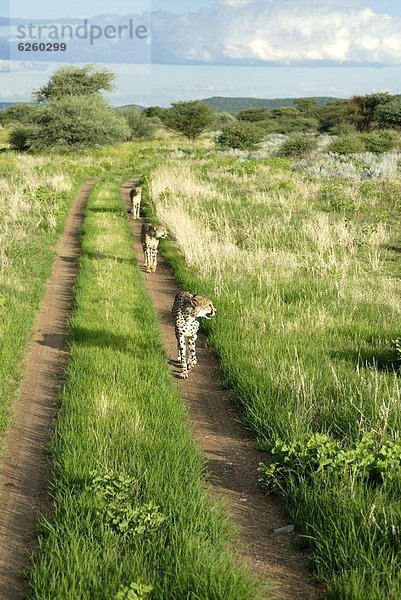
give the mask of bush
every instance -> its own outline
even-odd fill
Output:
[[[244,121],[245,122],[238,122],[224,127],[217,139],[216,142],[218,146],[224,149],[232,148],[235,149],[249,150],[253,148],[265,138],[265,132],[259,127],[252,123]]]
[[[44,106],[37,120],[39,126],[38,135],[30,147],[35,150],[42,150],[52,148],[86,148],[115,143],[129,138],[130,132],[125,118],[114,111],[99,95],[89,99],[87,96],[71,96],[64,98],[52,100]]]
[[[359,153],[365,151],[365,146],[362,137],[357,135],[343,135],[332,141],[328,148],[330,152],[341,154]]]
[[[294,133],[287,138],[281,145],[278,151],[278,156],[293,157],[302,157],[314,151],[318,147],[318,142],[316,138],[300,133]]]
[[[37,105],[30,103],[20,103],[11,106],[3,112],[3,120],[5,124],[30,124],[34,122],[37,114],[40,109]]]
[[[37,138],[39,134],[39,127],[34,124],[29,125],[18,125],[13,128],[10,133],[9,140],[10,145],[12,149],[19,151],[26,151],[30,149]]]
[[[127,121],[130,132],[130,139],[134,140],[137,139],[152,139],[155,131],[155,127],[151,119],[142,114],[138,109],[134,108],[128,108],[121,111]]]
[[[340,123],[331,127],[326,131],[331,135],[341,136],[352,135],[356,133],[356,129],[354,125],[349,123]]]
[[[228,112],[223,112],[219,113],[216,113],[215,120],[212,126],[218,129],[232,124],[233,124],[237,122],[237,118],[232,114]]]
[[[398,136],[396,132],[389,130],[383,130],[381,131],[377,131],[370,133],[364,134],[363,139],[366,150],[370,152],[379,154],[393,150],[398,144]]]
[[[213,123],[214,118],[214,114],[211,108],[206,104],[199,101],[189,101],[185,102],[180,102],[172,103],[171,108],[167,109],[161,116],[164,123],[173,130],[183,134],[192,141],[205,131],[206,128]]]

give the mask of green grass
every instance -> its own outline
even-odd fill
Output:
[[[280,439],[286,448],[297,442],[303,449],[316,432],[340,443],[344,450],[354,450],[365,432],[373,432],[375,460],[383,442],[399,439],[401,426],[401,389],[392,340],[400,333],[400,287],[398,257],[400,219],[398,204],[400,182],[330,182],[307,178],[291,171],[289,162],[275,159],[240,161],[229,157],[197,154],[197,160],[173,160],[159,167],[149,181],[153,203],[148,203],[149,215],[167,225],[176,241],[163,244],[164,252],[182,286],[189,291],[211,296],[220,316],[205,326],[221,359],[222,382],[230,387],[248,425],[269,452]],[[327,598],[354,600],[401,598],[401,542],[400,457],[385,460],[384,474],[376,478],[365,471],[363,465],[371,460],[367,451],[355,450],[352,464],[331,469],[314,459],[305,466],[301,455],[282,465],[286,475],[280,491],[285,497],[289,511],[314,551],[312,559],[316,574],[327,583]],[[321,472],[314,472],[315,464],[321,465]]]
[[[79,275],[76,287],[76,309],[71,321],[70,357],[52,452],[55,475],[53,488],[54,514],[50,520],[41,518],[39,546],[29,577],[32,589],[30,597],[38,600],[81,599],[111,600],[123,587],[135,582],[152,586],[151,599],[256,599],[259,595],[247,572],[236,564],[226,546],[232,534],[218,507],[210,504],[202,482],[204,463],[193,442],[184,405],[175,388],[162,348],[158,323],[135,260],[129,228],[119,196],[122,177],[112,176],[91,195],[85,222]],[[135,174],[132,168],[125,179]]]
[[[44,292],[44,285],[50,273],[55,254],[55,245],[61,233],[67,212],[78,187],[85,177],[85,173],[75,168],[73,163],[64,160],[60,157],[44,158],[23,157],[9,152],[0,156],[0,173],[2,177],[0,188],[0,344],[1,351],[0,370],[0,445],[9,422],[10,407],[16,396],[19,383],[23,374],[24,356],[31,334],[34,319]]]

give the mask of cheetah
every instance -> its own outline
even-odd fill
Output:
[[[144,255],[145,266],[148,273],[155,272],[157,267],[157,258],[159,242],[160,238],[167,238],[167,230],[162,226],[153,226],[149,223],[144,223],[142,226],[141,235],[141,239]]]
[[[215,316],[217,312],[210,299],[199,295],[194,295],[188,292],[179,291],[176,295],[173,306],[172,311],[178,348],[178,361],[181,366],[180,378],[187,379],[190,371],[197,363],[195,344],[200,323],[197,319],[203,317],[210,319]]]
[[[137,221],[140,217],[140,209],[141,201],[142,187],[138,186],[132,188],[130,192],[131,212],[131,218]]]

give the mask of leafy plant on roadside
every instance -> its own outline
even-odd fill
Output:
[[[143,600],[153,591],[153,586],[147,584],[140,581],[138,582],[131,582],[129,586],[122,586],[118,593],[114,596],[113,600]]]
[[[366,479],[377,483],[385,480],[392,481],[399,479],[401,475],[401,438],[393,439],[387,439],[379,443],[372,432],[366,431],[353,447],[346,448],[338,441],[325,434],[314,434],[305,440],[297,440],[288,444],[278,439],[271,451],[271,457],[268,464],[261,463],[259,469],[261,476],[259,480],[260,486],[267,491],[284,491],[288,477],[298,481],[302,478],[312,478],[316,475],[323,474],[334,474],[338,475],[352,473],[355,478]]]
[[[399,337],[398,337],[392,340],[392,348],[395,353],[397,361],[401,362],[401,338]]]
[[[135,504],[135,498],[134,491],[136,483],[134,479],[127,475],[110,471],[102,473],[96,471],[91,473],[92,479],[92,488],[95,494],[101,499],[103,507],[101,514],[104,519],[108,524],[116,533],[129,536],[138,535],[143,535],[153,530],[158,529],[165,520],[165,516],[161,512],[158,506],[151,502],[141,505]]]

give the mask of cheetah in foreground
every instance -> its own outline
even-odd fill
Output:
[[[157,267],[157,259],[159,240],[167,237],[167,230],[162,226],[153,226],[149,223],[144,223],[142,226],[141,235],[141,239],[144,255],[145,266],[148,273],[155,272]]]
[[[189,292],[180,291],[175,298],[172,311],[178,348],[178,361],[181,365],[180,377],[184,379],[188,378],[189,371],[197,364],[195,344],[200,323],[197,319],[203,317],[210,319],[215,316],[216,310],[210,299],[202,296],[190,294]]]
[[[131,212],[131,218],[137,221],[140,217],[141,196],[142,192],[142,187],[138,186],[137,187],[133,187],[130,192]]]

